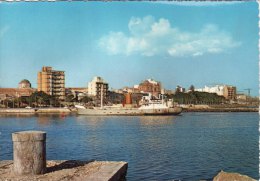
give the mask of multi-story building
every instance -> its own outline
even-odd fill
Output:
[[[196,91],[212,93],[215,93],[220,96],[224,96],[227,99],[231,100],[235,100],[236,98],[236,88],[235,86],[225,85],[216,85],[211,87],[205,86],[205,87],[200,89],[196,89]]]
[[[236,98],[236,87],[234,86],[226,86],[228,85],[224,86],[223,96],[227,99],[231,100],[235,100]]]
[[[224,94],[224,86],[226,85],[217,85],[213,86],[209,87],[210,86],[205,86],[204,88],[198,89],[194,89],[197,91],[202,92],[215,93],[220,96],[223,96]]]
[[[123,92],[128,93],[140,93],[140,90],[138,88],[124,87],[123,86],[123,90],[122,88]]]
[[[159,94],[161,94],[161,87],[162,89],[161,83],[156,81],[152,79],[148,79],[139,84],[138,88],[140,92],[147,93],[151,93],[153,96],[158,97],[159,97]]]
[[[96,76],[97,77],[94,77],[92,81],[88,83],[88,93],[90,96],[94,96],[99,97],[101,96],[101,92],[103,93],[103,97],[107,97],[108,95],[108,87],[109,89],[108,83],[104,81],[105,80],[100,77]]]
[[[239,102],[246,102],[248,98],[248,96],[244,94],[239,93],[241,94],[236,94],[236,100]]]
[[[175,92],[180,92],[184,93],[185,92],[185,88],[182,87],[178,85],[175,90]]]
[[[52,95],[59,99],[60,100],[64,100],[65,98],[65,76],[64,71],[60,71],[54,70],[50,67],[44,66],[46,67],[42,67],[42,71],[40,72],[38,72],[38,91],[42,91],[50,95]]]
[[[65,94],[68,95],[72,95],[79,100],[84,97],[87,96],[88,92],[88,89],[84,87],[67,87],[69,88],[65,88]]]

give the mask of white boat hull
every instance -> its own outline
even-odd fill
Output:
[[[182,112],[182,108],[178,107],[173,107],[175,108],[171,108],[153,109],[141,109],[133,108],[128,109],[124,108],[118,109],[95,109],[81,108],[77,108],[77,110],[78,114],[83,115],[94,115],[98,116],[109,115],[114,115],[129,116],[148,115],[177,115],[181,113]]]

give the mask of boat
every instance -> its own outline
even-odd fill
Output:
[[[163,99],[153,99],[150,93],[148,96],[143,96],[141,101],[141,106],[139,107],[129,107],[131,108],[119,106],[118,107],[114,106],[103,106],[103,102],[101,97],[101,106],[99,107],[95,107],[87,108],[81,105],[76,105],[77,113],[80,115],[101,116],[113,115],[130,116],[154,115],[177,115],[181,113],[182,112],[182,108],[174,105],[173,106],[172,101],[166,101],[162,98]],[[102,98],[102,93],[101,96]]]

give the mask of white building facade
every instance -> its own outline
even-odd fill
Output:
[[[92,81],[88,83],[88,95],[93,96],[100,97],[101,95],[102,92],[103,94],[104,95],[102,96],[107,97],[108,93],[108,83],[104,81],[105,80],[100,77],[97,76],[93,78]]]
[[[224,96],[227,99],[231,100],[235,100],[236,98],[236,88],[235,86],[227,85],[216,85],[211,87],[205,86],[204,88],[200,89],[196,89],[196,91],[212,93],[215,93],[220,96]]]
[[[211,87],[205,86],[204,88],[198,89],[194,89],[197,91],[201,92],[216,93],[218,95],[223,96],[224,94],[224,87],[226,86],[222,85],[216,85]]]

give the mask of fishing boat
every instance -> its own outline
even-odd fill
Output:
[[[159,99],[153,99],[151,93],[147,96],[143,96],[141,101],[141,106],[139,107],[130,108],[121,106],[103,106],[103,97],[101,93],[101,106],[99,107],[91,107],[91,108],[80,105],[76,105],[77,113],[81,115],[85,115],[100,116],[105,115],[103,116],[112,115],[132,116],[147,115],[177,115],[181,113],[183,108],[176,106],[173,105],[172,101],[165,101],[163,98]]]

